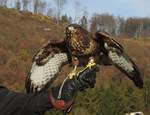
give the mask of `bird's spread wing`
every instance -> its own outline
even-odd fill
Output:
[[[140,72],[138,68],[135,63],[131,60],[127,54],[123,52],[123,53],[118,52],[120,51],[114,50],[110,50],[109,52],[108,50],[108,55],[109,57],[112,61],[115,66],[123,72],[134,82],[137,87],[142,88],[143,86],[143,80],[142,80]]]
[[[53,56],[48,56],[50,57],[47,62],[48,63],[43,64],[45,65],[40,66],[35,63],[37,62],[33,62],[33,63],[29,76],[27,77],[26,84],[26,88],[28,93],[31,92],[35,92],[43,90],[51,81],[52,83],[52,79],[58,74],[59,70],[63,63],[67,62],[68,61],[67,56],[67,54],[65,53],[58,53],[56,54],[51,55]]]
[[[35,55],[33,58],[33,63],[35,61],[37,65],[41,66],[45,64],[50,59],[53,54],[53,53],[64,52],[65,52],[66,48],[65,46],[65,42],[64,41],[60,39],[61,40],[51,40],[49,41],[45,44],[43,46]]]
[[[124,49],[123,46],[113,39],[108,33],[104,32],[102,32],[98,31],[97,33],[96,31],[96,37],[99,42],[103,45],[105,44],[103,43],[107,43],[108,45],[117,49],[121,52],[123,52]]]
[[[105,56],[106,56],[111,60],[113,65],[114,65],[120,70],[128,76],[134,83],[137,87],[142,88],[143,86],[143,80],[141,76],[140,72],[138,68],[134,62],[132,60],[125,52],[122,46],[117,42],[113,39],[108,36],[102,35],[101,32],[99,37],[102,37],[97,39],[105,39],[101,42],[103,42],[103,49]],[[98,32],[97,35],[98,37]]]

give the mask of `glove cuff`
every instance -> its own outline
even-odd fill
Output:
[[[57,109],[64,110],[68,110],[69,107],[70,109],[74,101],[73,100],[73,99],[69,101],[66,102],[62,99],[56,99],[52,94],[51,92],[49,95],[49,100],[53,107]]]

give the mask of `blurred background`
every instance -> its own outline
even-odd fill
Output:
[[[137,111],[143,111],[145,115],[149,115],[150,113],[150,40],[150,1],[146,0],[98,0],[29,0],[0,0],[0,84],[4,85],[13,90],[25,92],[24,86],[24,82],[32,63],[32,58],[39,48],[50,39],[64,39],[65,35],[65,27],[71,23],[76,23],[81,25],[81,26],[94,34],[98,30],[109,32],[119,43],[121,43],[128,54],[136,63],[140,69],[144,79],[144,88],[141,90],[136,88],[133,83],[118,70],[112,66],[108,67],[104,66],[100,66],[100,72],[97,73],[97,79],[96,88],[78,94],[73,110],[70,114],[73,115],[123,115],[126,113]],[[56,79],[54,85],[60,83],[72,68],[67,65],[65,65],[59,74],[60,79]],[[58,111],[52,111],[47,113],[47,115],[62,115],[62,112]]]

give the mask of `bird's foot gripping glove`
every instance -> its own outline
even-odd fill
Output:
[[[69,112],[71,107],[72,107],[72,105],[74,101],[75,96],[77,92],[77,91],[81,91],[86,89],[89,88],[93,88],[96,82],[96,71],[98,70],[96,65],[91,65],[93,66],[87,67],[82,71],[75,77],[74,77],[71,79],[66,79],[60,86],[52,88],[51,92],[49,98],[50,96],[50,99],[51,103],[54,108],[63,110]]]

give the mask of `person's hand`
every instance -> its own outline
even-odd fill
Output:
[[[74,101],[76,93],[80,90],[80,91],[84,90],[88,88],[93,88],[96,82],[96,73],[98,70],[97,66],[93,64],[94,65],[88,66],[87,65],[86,69],[84,68],[77,76],[72,78],[73,79],[67,79],[60,85],[56,87],[52,88],[52,90],[50,94],[50,97],[51,103],[53,106],[55,108],[67,111],[70,110],[71,107]]]
[[[96,81],[96,72],[98,71],[98,67],[95,65],[92,66],[87,68],[83,71],[82,72],[81,71],[77,77],[77,81],[79,85],[78,86],[80,90],[83,90],[90,87],[90,88],[94,88]]]

